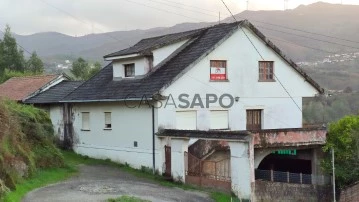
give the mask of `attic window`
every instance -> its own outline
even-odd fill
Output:
[[[274,62],[272,61],[259,61],[259,81],[262,82],[271,82],[275,81],[274,78]]]
[[[129,64],[126,64],[124,65],[125,77],[135,77],[135,64],[133,63]]]

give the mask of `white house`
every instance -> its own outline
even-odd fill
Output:
[[[230,140],[238,136],[237,140],[229,143],[231,150],[231,167],[233,171],[239,166],[248,178],[248,182],[242,183],[238,172],[232,171],[232,187],[237,186],[244,198],[249,198],[251,193],[250,183],[254,182],[254,167],[259,165],[263,158],[277,149],[261,151],[263,139],[259,132],[253,136],[244,131],[262,131],[296,128],[302,128],[302,101],[304,97],[312,97],[324,92],[322,88],[290,60],[270,41],[251,24],[247,21],[226,24],[221,24],[206,28],[179,33],[144,39],[132,47],[104,56],[105,60],[112,62],[96,75],[82,84],[60,102],[67,104],[71,107],[73,130],[68,134],[73,140],[75,152],[97,158],[109,158],[115,161],[125,162],[136,168],[143,166],[154,168],[161,173],[165,172],[165,145],[172,146],[172,175],[183,178],[186,167],[182,153],[187,151],[191,138],[191,144],[199,138]],[[274,139],[283,133],[274,131],[277,135],[266,139],[292,149],[297,139]],[[324,138],[313,131],[304,142],[306,146],[323,144]],[[248,151],[249,155],[237,162],[233,152]],[[178,133],[182,130],[186,130],[186,135],[178,136],[168,133]],[[308,137],[309,132],[300,137]],[[53,122],[59,122],[53,116]],[[164,131],[165,135],[157,135]],[[244,162],[249,166],[241,166]],[[243,131],[240,135],[236,131]]]

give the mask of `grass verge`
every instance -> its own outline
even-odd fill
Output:
[[[122,196],[118,198],[112,199],[108,199],[108,202],[150,202],[152,201],[146,200],[144,200],[140,198],[131,196],[125,196],[127,195],[123,196]]]
[[[18,202],[29,192],[37,188],[38,188],[67,179],[78,172],[77,166],[81,164],[90,165],[106,165],[118,168],[140,178],[148,179],[157,183],[163,186],[170,187],[176,187],[181,188],[185,190],[192,190],[203,191],[209,193],[212,199],[219,202],[231,201],[231,195],[219,192],[213,192],[209,190],[180,183],[166,181],[162,176],[158,175],[153,175],[151,171],[147,167],[140,170],[129,167],[127,164],[121,164],[113,162],[109,160],[105,160],[93,159],[86,156],[82,156],[74,153],[75,152],[61,151],[64,157],[65,163],[65,167],[61,168],[46,169],[36,172],[32,177],[28,179],[23,181],[16,185],[16,190],[9,193],[5,196],[5,202]],[[122,197],[116,199],[112,199],[116,202]]]
[[[40,170],[37,172],[30,178],[26,180],[21,181],[20,183],[16,185],[16,190],[9,193],[5,196],[4,201],[7,202],[16,202],[21,201],[25,194],[37,188],[39,188],[49,184],[64,180],[76,173],[76,169],[69,167],[65,167],[63,168],[52,168],[50,169]]]

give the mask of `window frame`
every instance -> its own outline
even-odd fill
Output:
[[[262,130],[263,126],[263,109],[247,109],[246,112],[246,130],[251,131],[255,131]],[[254,121],[253,111],[254,112],[259,112],[259,118],[256,118],[258,119]],[[259,124],[252,124],[256,121],[259,121]],[[252,112],[251,118],[249,116],[249,112]],[[251,123],[250,125],[249,123],[249,119],[251,119]],[[258,126],[259,125],[259,128]]]
[[[124,66],[124,77],[127,78],[134,78],[135,76],[135,63],[128,63],[130,64],[126,64],[122,65]],[[133,74],[129,75],[128,72],[129,72],[127,68],[133,68],[133,71],[130,72]]]
[[[82,120],[81,118],[82,122],[81,131],[90,131],[90,112],[81,112]],[[85,125],[84,122],[85,124],[84,115],[87,114],[87,123],[87,127],[85,127],[86,123]]]
[[[198,114],[197,110],[187,110],[183,111],[176,111],[175,114],[175,119],[176,117],[175,123],[176,129],[183,130],[197,130],[198,128]],[[179,126],[178,121],[178,115],[181,113],[193,113],[195,114],[194,119],[195,117],[195,129],[191,129],[185,128],[185,129],[177,127]]]
[[[258,64],[258,81],[261,82],[275,82],[275,75],[274,73],[275,69],[274,65],[274,61],[259,61]],[[264,66],[261,64],[265,64]],[[269,63],[269,67],[268,65]]]
[[[210,68],[210,76],[209,80],[212,82],[228,82],[228,61],[226,60],[210,60],[210,66],[209,64]],[[212,69],[213,67],[216,68],[225,68],[225,78],[223,79],[213,79],[212,76]],[[224,67],[220,65],[218,65],[218,67],[212,66],[213,63],[216,63],[217,62],[219,63],[224,62]]]
[[[210,110],[210,117],[209,115],[210,121],[210,130],[229,130],[229,110]],[[212,114],[213,116],[212,112],[226,112],[227,114],[227,126],[224,128],[212,128]]]
[[[104,112],[104,130],[112,130],[112,113],[110,112]],[[109,122],[111,123],[107,123],[107,119],[106,115],[109,115]]]

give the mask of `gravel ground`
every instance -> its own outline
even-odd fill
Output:
[[[29,193],[23,198],[22,202],[46,202],[50,201],[55,202],[72,202],[87,201],[85,202],[105,201],[110,198],[114,198],[125,195],[135,196],[155,202],[168,201],[199,201],[197,202],[213,201],[206,193],[193,191],[188,191],[177,188],[171,188],[162,186],[145,179],[138,178],[130,174],[115,168],[107,166],[93,166],[83,165],[79,167],[80,171],[79,175],[73,177],[63,182],[37,189]]]

